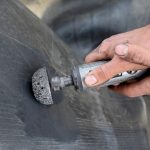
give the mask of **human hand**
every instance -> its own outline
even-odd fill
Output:
[[[113,77],[119,73],[122,72],[134,70],[140,70],[150,68],[150,27],[146,25],[146,27],[125,33],[117,35],[105,40],[101,45],[88,55],[87,55],[85,59],[86,63],[106,59],[112,59],[111,61],[106,64],[105,64],[89,73],[85,79],[86,84],[89,86],[96,86],[101,84],[105,82]],[[147,77],[142,80],[131,83],[126,83],[116,86],[112,87],[111,89],[121,94],[131,97],[135,97],[145,95],[150,95],[150,77]]]

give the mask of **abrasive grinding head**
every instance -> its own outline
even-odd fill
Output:
[[[47,72],[45,67],[39,69],[33,74],[32,81],[32,87],[36,100],[45,105],[49,105],[53,104],[53,98],[52,100],[51,90],[48,78]]]

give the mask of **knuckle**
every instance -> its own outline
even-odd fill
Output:
[[[113,41],[112,41],[108,39],[110,38],[106,39],[101,43],[99,50],[99,53],[104,53],[102,54],[106,57],[112,58],[114,54]]]
[[[100,45],[96,48],[95,52],[100,53],[101,51],[101,45]]]
[[[99,53],[102,53],[107,56],[109,52],[109,49],[108,51],[110,44],[111,43],[106,40],[104,40],[98,48]]]
[[[146,60],[142,57],[144,56],[134,50],[133,51],[129,56],[129,60],[132,62],[138,63],[138,64],[142,65],[145,61]]]
[[[109,56],[109,51],[107,50],[103,51],[102,52],[105,57],[107,57]]]
[[[105,47],[109,45],[110,43],[109,39],[106,39],[102,41],[101,46],[101,47]]]
[[[91,55],[90,54],[85,57],[85,62],[89,62],[91,59]]]
[[[103,67],[100,67],[99,72],[100,70],[100,74],[102,74],[104,79],[107,80],[108,80],[112,77],[110,77],[110,73],[109,69],[105,66],[101,66]]]
[[[132,59],[140,65],[142,65],[144,62],[145,61],[141,55],[138,54]]]
[[[102,84],[107,81],[109,77],[105,71],[100,67],[95,70],[90,73],[95,76],[97,80],[97,84]]]

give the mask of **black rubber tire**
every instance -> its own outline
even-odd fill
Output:
[[[42,66],[46,66],[48,71],[49,77],[55,75],[69,72],[73,65],[78,64],[76,57],[72,55],[69,49],[58,39],[56,37],[51,30],[21,4],[15,0],[1,0],[0,3],[0,81],[0,149],[5,150],[87,150],[130,150],[148,150],[149,148],[148,139],[150,123],[149,124],[150,107],[149,102],[139,98],[133,100],[113,93],[106,89],[102,89],[101,92],[92,91],[84,92],[77,92],[72,88],[65,89],[64,91],[53,94],[54,100],[56,104],[50,107],[44,106],[35,101],[31,87],[31,79],[34,72]]]
[[[47,23],[48,26],[52,28],[57,35],[66,43],[72,48],[74,54],[78,56],[81,59],[83,59],[87,53],[93,49],[98,45],[106,38],[110,37],[112,35],[119,33],[125,32],[145,25],[150,23],[150,4],[149,0],[143,0],[145,1],[137,0],[86,0],[86,3],[84,0],[70,1],[66,1],[60,0],[55,2],[49,6],[42,19]]]

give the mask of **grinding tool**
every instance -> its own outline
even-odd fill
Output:
[[[88,73],[94,69],[95,69],[108,62],[106,61],[98,61],[100,62],[95,62],[93,63],[80,65],[73,68],[69,76],[56,76],[49,79],[48,76],[46,69],[46,67],[41,68],[37,70],[34,74],[32,78],[32,86],[34,95],[36,99],[36,100],[45,105],[50,105],[54,103],[52,95],[52,92],[59,91],[69,86],[74,86],[76,90],[77,89],[82,90],[80,91],[85,90],[89,88],[85,83],[85,77]],[[100,87],[104,87],[112,85],[116,85],[129,80],[134,79],[141,76],[145,73],[146,70],[136,70],[138,71],[133,71],[123,72],[114,77],[106,82],[98,86]]]

